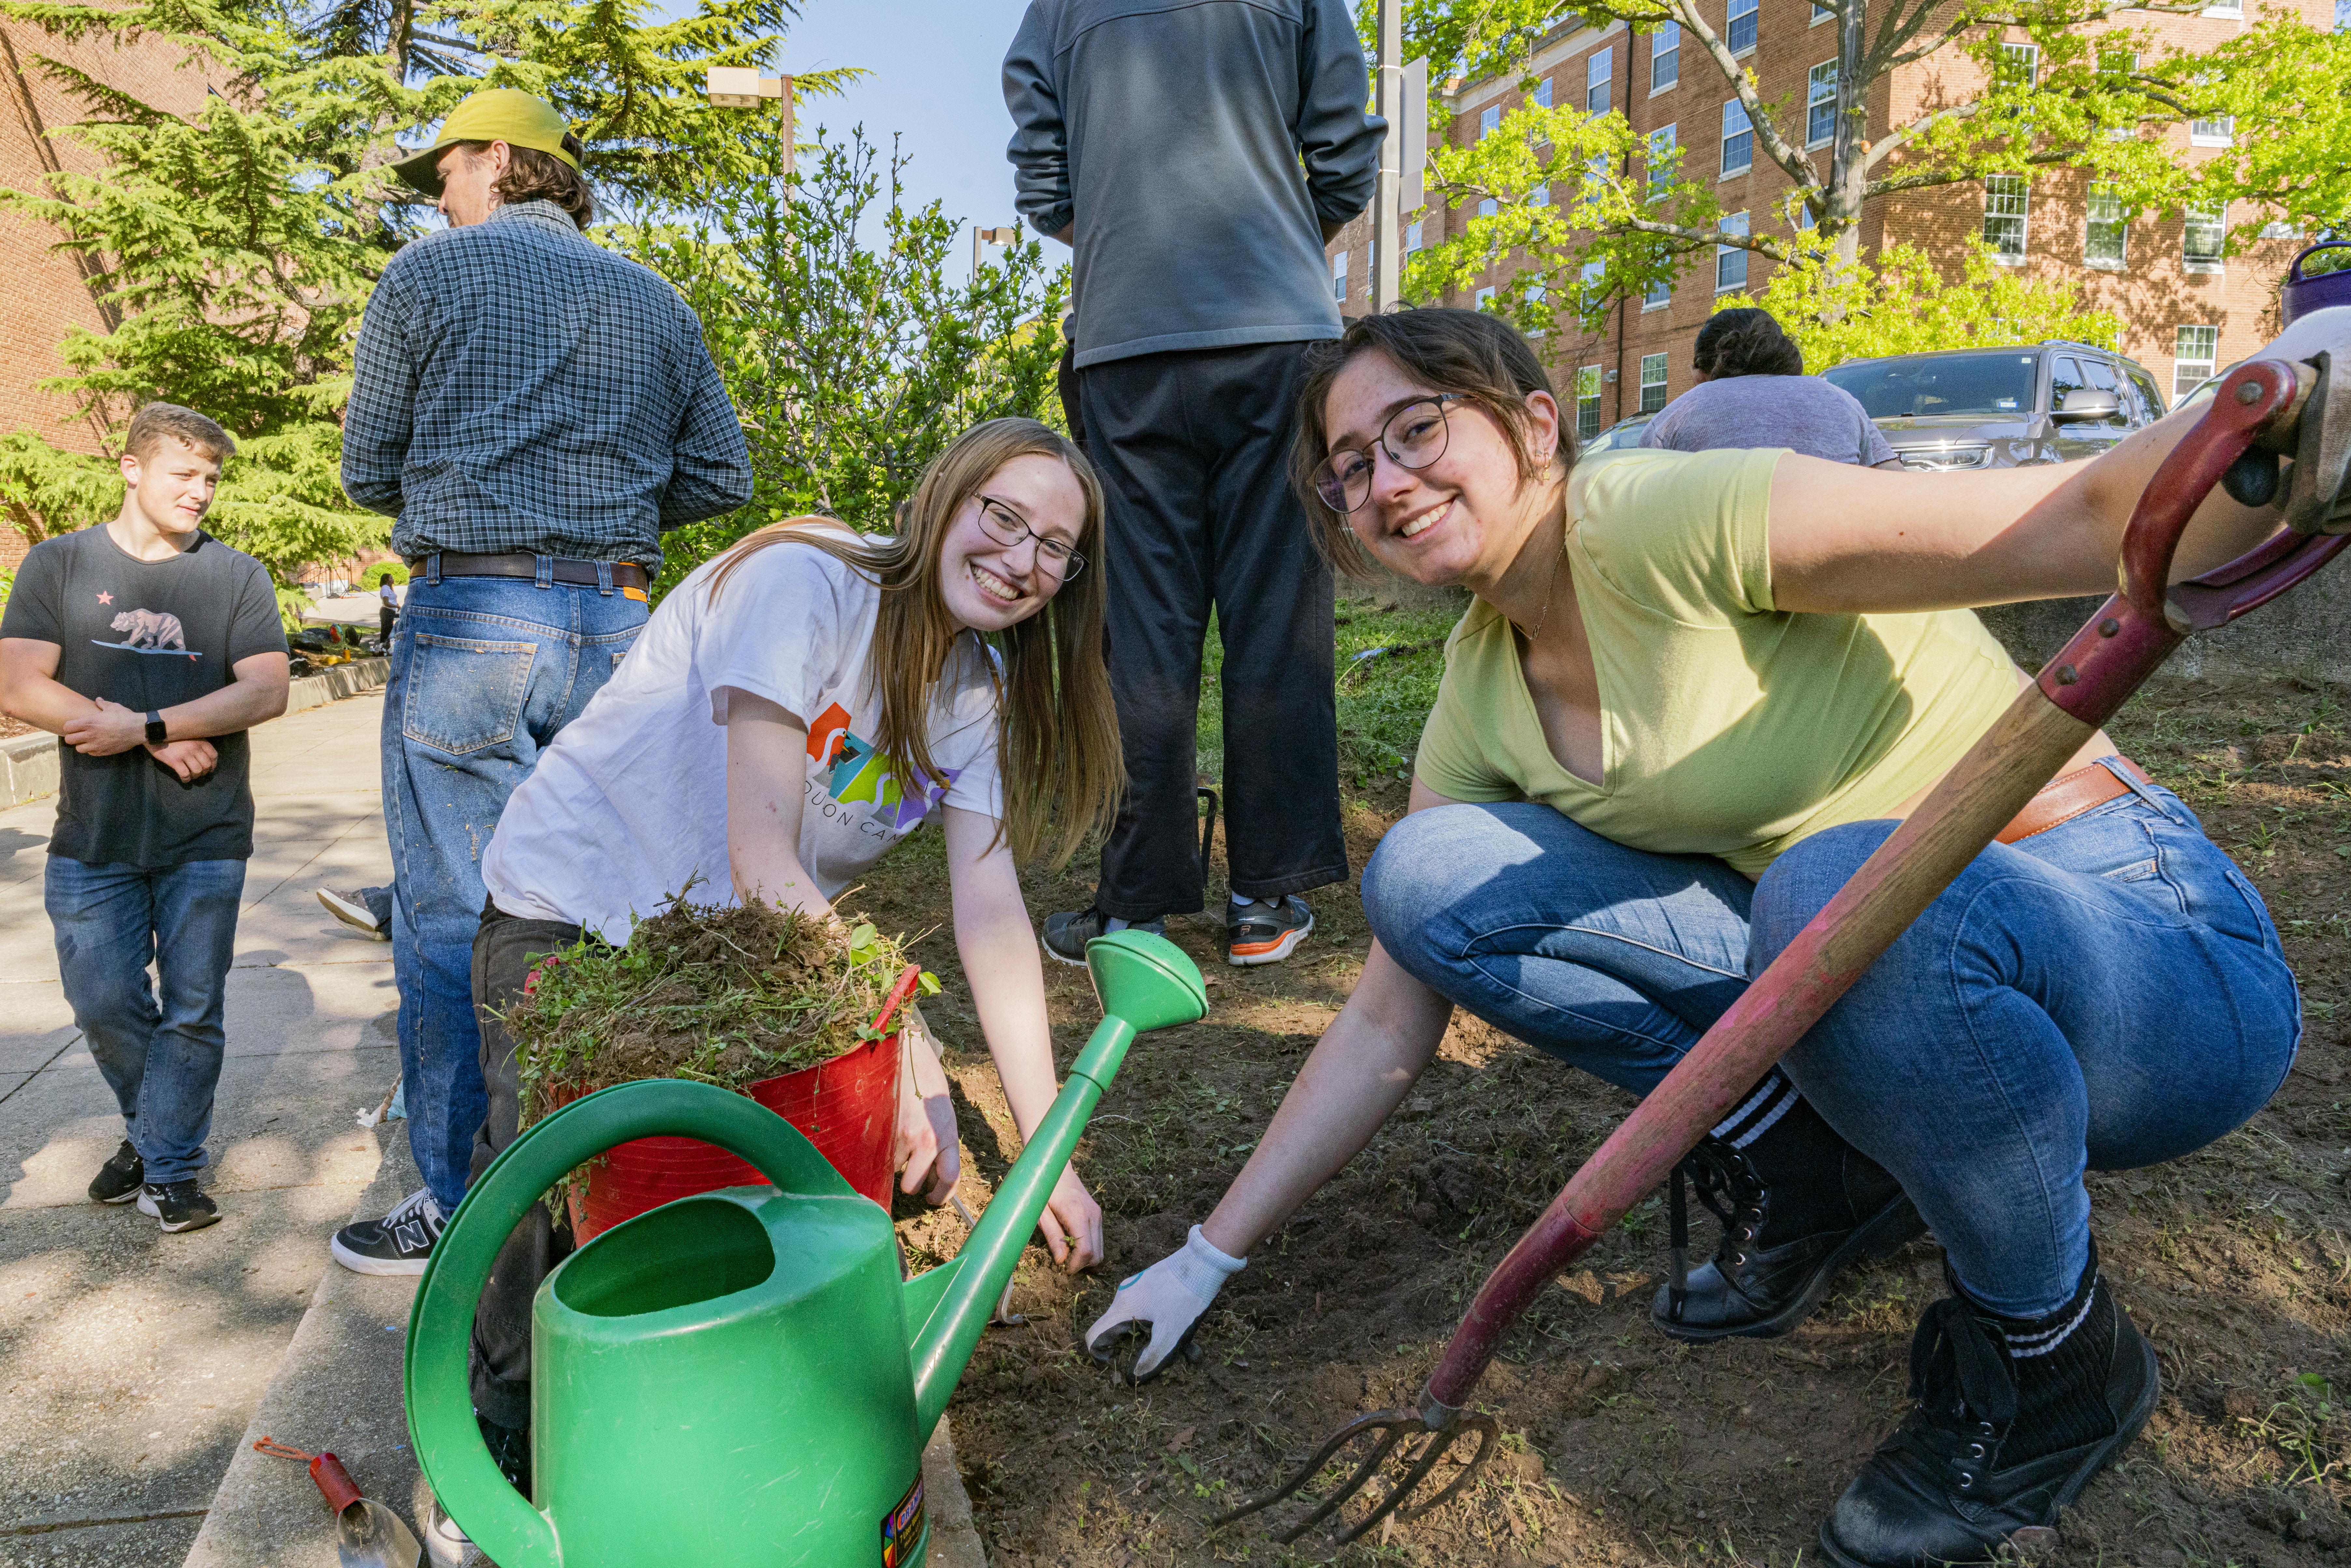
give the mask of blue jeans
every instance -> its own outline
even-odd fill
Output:
[[[1782,1061],[1789,1074],[1836,1132],[1897,1176],[1941,1242],[1961,1287],[1979,1303],[2008,1315],[2039,1316],[2068,1301],[2089,1258],[2087,1169],[2146,1166],[2199,1149],[2242,1124],[2265,1103],[2292,1063],[2302,1028],[2296,988],[2261,898],[2170,791],[2134,783],[2133,791],[2014,845],[1991,844]],[[1644,853],[1605,840],[1541,805],[1455,805],[1413,814],[1390,831],[1364,876],[1364,903],[1375,936],[1404,969],[1495,1026],[1639,1095],[1652,1088],[1893,830],[1889,821],[1848,824],[1803,840],[1753,883],[1714,859]]]
[[[208,1163],[204,1150],[225,1052],[224,1004],[246,872],[245,860],[201,860],[158,871],[125,864],[89,864],[53,855],[45,867],[45,904],[52,925],[66,998],[103,1078],[113,1092],[149,1183],[162,1185],[193,1177]],[[161,1002],[148,981],[151,962],[161,981]]]
[[[647,621],[645,602],[598,589],[500,578],[434,579],[430,569],[412,579],[394,636],[383,716],[383,800],[394,870],[393,965],[399,998],[398,1034],[412,1152],[443,1214],[453,1213],[466,1189],[473,1143],[487,1106],[471,997],[471,949],[486,895],[478,864],[507,800],[554,737],[601,689]]]

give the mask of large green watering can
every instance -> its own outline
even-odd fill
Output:
[[[927,1551],[920,1455],[1089,1117],[1137,1033],[1199,1019],[1207,1007],[1196,967],[1165,938],[1124,930],[1089,943],[1088,960],[1105,1015],[1071,1067],[1066,1084],[955,1260],[903,1282],[890,1216],[852,1189],[795,1128],[749,1099],[707,1085],[671,1080],[624,1083],[574,1102],[523,1134],[476,1183],[434,1246],[412,1315],[404,1370],[407,1413],[420,1463],[444,1508],[501,1568],[841,1568],[922,1564]],[[475,1302],[498,1250],[518,1218],[569,1170],[621,1143],[650,1135],[689,1135],[733,1152],[768,1176],[775,1187],[737,1187],[676,1200],[602,1233],[567,1259],[540,1286],[533,1313],[533,1506],[502,1478],[482,1439],[468,1399],[467,1356]]]

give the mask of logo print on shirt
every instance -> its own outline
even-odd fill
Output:
[[[202,656],[187,650],[183,624],[175,615],[137,608],[116,614],[110,623],[112,629],[125,634],[124,640],[114,643],[93,638],[95,645],[145,653],[174,654],[194,659]]]
[[[943,779],[908,793],[902,786],[896,760],[849,730],[850,716],[839,703],[830,705],[809,732],[808,755],[822,770],[816,779],[837,803],[872,803],[876,819],[893,831],[917,826],[959,776],[960,769],[946,769]]]

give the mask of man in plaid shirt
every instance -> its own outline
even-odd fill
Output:
[[[465,1192],[472,1145],[487,1107],[469,982],[473,939],[486,896],[477,862],[508,797],[557,733],[606,682],[644,624],[662,531],[744,506],[753,490],[745,440],[693,312],[657,275],[589,241],[594,200],[578,169],[583,147],[550,106],[516,89],[476,92],[449,115],[434,146],[394,168],[437,203],[453,226],[409,244],[387,267],[365,312],[344,432],[342,482],[356,502],[397,517],[392,542],[413,573],[393,643],[383,717],[383,798],[394,864],[393,954],[410,1144],[426,1185],[383,1218],[346,1227],[332,1243],[337,1260],[365,1273],[421,1273],[442,1223]]]

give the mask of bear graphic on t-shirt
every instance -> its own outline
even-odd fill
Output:
[[[111,622],[112,629],[126,635],[121,646],[131,648],[146,647],[186,651],[186,645],[183,625],[178,617],[170,613],[137,609],[116,614]]]

